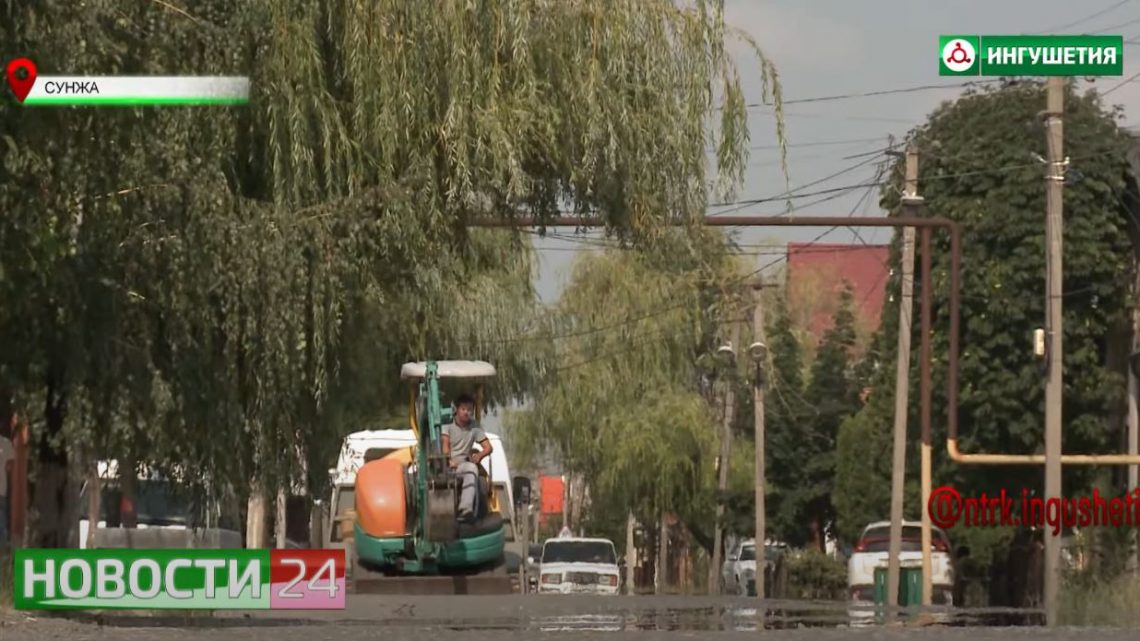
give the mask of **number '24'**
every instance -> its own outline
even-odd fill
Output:
[[[330,598],[335,598],[337,591],[337,587],[335,579],[335,564],[333,559],[328,559],[308,582],[307,587],[310,592],[323,591],[328,592]],[[277,596],[281,598],[304,598],[305,594],[297,592],[290,592],[291,588],[299,583],[305,577],[307,566],[304,560],[293,558],[280,559],[282,564],[298,567],[298,575],[280,589]],[[327,585],[319,585],[318,581],[324,573],[328,575]]]

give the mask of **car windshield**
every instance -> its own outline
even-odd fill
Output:
[[[612,543],[601,541],[552,541],[545,544],[542,555],[542,563],[591,563],[616,564],[616,554]]]
[[[755,546],[746,546],[742,548],[739,560],[744,561],[752,561],[756,560]]]

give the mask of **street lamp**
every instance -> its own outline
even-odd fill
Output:
[[[761,341],[756,341],[751,344],[749,348],[749,353],[753,361],[759,365],[763,362],[767,355],[768,349],[765,343]]]
[[[731,342],[727,342],[717,347],[717,355],[723,359],[730,362],[735,360],[736,354],[734,347]]]
[[[768,352],[767,345],[762,341],[757,340],[749,346],[749,354],[755,365],[755,383],[758,387],[763,384],[764,365]]]

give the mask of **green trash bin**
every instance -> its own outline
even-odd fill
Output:
[[[922,567],[900,567],[900,576],[898,602],[899,607],[905,607],[921,605],[922,593]],[[875,604],[881,606],[886,605],[887,599],[888,569],[884,567],[877,567],[874,572],[874,596]]]
[[[922,567],[904,567],[900,569],[900,595],[899,600],[900,606],[906,607],[913,606],[920,606],[922,603]]]

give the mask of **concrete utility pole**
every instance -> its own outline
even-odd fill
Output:
[[[1140,294],[1140,275],[1138,275],[1132,290],[1133,307],[1132,312],[1132,350],[1128,365],[1128,398],[1127,453],[1133,457],[1140,453],[1140,380],[1137,376],[1138,359],[1140,359],[1140,312],[1140,305],[1137,305],[1137,298]],[[1140,572],[1140,541],[1138,537],[1139,532],[1133,532],[1131,543],[1130,568],[1133,573]],[[1140,484],[1137,465],[1129,465],[1128,470],[1128,490],[1132,493]]]
[[[762,298],[763,282],[759,278],[752,284],[753,296],[753,342],[749,349],[750,356],[756,364],[753,387],[754,404],[755,474],[755,546],[757,563],[756,582],[757,599],[762,603],[765,598],[766,555],[765,452],[765,429],[764,366],[768,352],[766,344]],[[759,630],[763,628],[766,615],[764,608],[757,608]]]
[[[734,378],[730,375],[724,378],[724,408],[721,432],[721,439],[718,463],[718,489],[722,497],[728,486],[732,438],[732,426],[735,419],[735,407]],[[716,521],[714,525],[714,538],[713,553],[708,575],[708,593],[719,594],[724,533],[723,521],[724,511],[723,499],[718,499],[716,506]],[[735,351],[739,343],[740,324],[734,320],[730,346],[732,351],[726,368],[736,368]]]
[[[1127,454],[1134,457],[1140,454],[1140,380],[1138,376],[1140,365],[1140,303],[1140,268],[1140,248],[1135,248],[1133,254],[1134,278],[1131,291],[1132,340],[1130,357],[1128,361],[1127,390]],[[1133,574],[1140,573],[1140,531],[1133,531],[1130,539],[1131,553],[1129,557],[1129,569]],[[1133,492],[1140,484],[1140,468],[1136,465],[1129,465],[1127,469],[1128,492]]]
[[[904,513],[904,499],[909,378],[913,298],[915,227],[905,227],[904,232],[898,338],[892,473],[891,518],[889,541],[887,605],[893,607],[898,605],[902,524]],[[917,194],[918,166],[918,149],[912,141],[906,152],[906,180],[902,203],[906,216],[914,216],[916,207],[922,200]]]
[[[1046,388],[1045,429],[1045,494],[1048,501],[1062,494],[1062,423],[1063,385],[1062,380],[1063,334],[1062,311],[1063,272],[1062,267],[1063,185],[1065,164],[1063,160],[1063,120],[1065,80],[1061,77],[1050,77],[1048,81],[1046,117],[1047,151],[1048,155],[1046,236],[1047,250],[1047,275],[1046,328],[1048,363],[1048,376]],[[1057,625],[1057,606],[1059,589],[1060,537],[1047,535],[1045,537],[1045,583],[1044,590],[1047,626]]]

